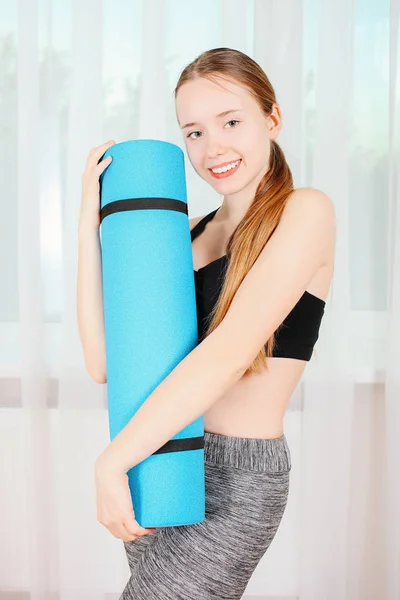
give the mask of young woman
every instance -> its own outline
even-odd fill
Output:
[[[291,172],[276,138],[281,130],[281,114],[271,83],[259,65],[241,51],[219,47],[203,53],[184,69],[175,88],[176,113],[190,161],[198,175],[224,197],[221,206],[207,215],[190,220],[200,342],[149,397],[129,423],[97,460],[96,477],[99,520],[117,537],[123,540],[132,574],[120,599],[155,600],[235,600],[241,598],[252,574],[276,534],[287,503],[291,465],[290,451],[283,430],[283,419],[288,402],[310,358],[317,338],[333,273],[335,238],[335,212],[331,199],[321,191],[311,188],[294,189]],[[205,460],[206,518],[202,523],[151,530],[140,527],[135,520],[125,473],[203,413],[205,427],[204,452]],[[100,325],[102,316],[100,265],[97,240],[88,233],[98,229],[98,176],[110,161],[98,162],[109,143],[91,151],[84,177],[80,233],[80,273],[78,285],[78,312],[88,371],[96,381],[106,382],[104,332]]]

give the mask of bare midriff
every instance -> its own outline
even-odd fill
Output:
[[[272,357],[266,359],[268,370],[259,374],[251,374],[243,377],[212,405],[204,415],[204,427],[205,431],[222,435],[242,437],[265,438],[269,439],[283,436],[283,421],[286,408],[306,366],[306,361],[297,359]]]

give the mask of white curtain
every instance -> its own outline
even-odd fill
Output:
[[[203,0],[199,2],[184,0],[22,0],[0,4],[0,177],[1,181],[0,256],[0,599],[63,600],[117,600],[130,574],[122,543],[95,519],[94,461],[109,443],[106,386],[94,383],[86,372],[76,319],[77,234],[82,174],[89,149],[111,139],[159,138],[185,147],[176,120],[172,93],[181,69],[205,49],[226,46],[242,50],[261,64],[275,88],[283,116],[283,129],[279,138],[294,176],[295,187],[313,186],[326,192],[335,202],[338,226],[335,274],[316,350],[291,400],[284,423],[292,455],[291,490],[279,532],[248,583],[245,597],[273,600],[398,600],[400,596],[400,368],[400,0]],[[189,217],[208,213],[223,200],[199,178],[186,159]]]

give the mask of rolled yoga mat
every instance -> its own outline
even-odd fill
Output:
[[[183,151],[176,145],[158,140],[139,139],[116,144],[106,151],[103,158],[112,155],[112,161],[100,177],[100,206],[102,270],[105,326],[109,428],[111,440],[120,432],[152,392],[175,367],[198,343],[197,317],[190,230],[188,216]],[[153,454],[127,471],[136,521],[143,527],[158,527],[190,524],[204,521],[205,515],[204,443],[204,417],[200,416]]]

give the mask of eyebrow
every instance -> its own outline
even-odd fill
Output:
[[[227,110],[222,112],[217,115],[217,118],[224,116],[225,116],[228,114],[242,110],[243,109],[229,109]],[[188,127],[194,126],[198,124],[199,123],[194,122],[192,123],[188,123],[182,127],[181,128],[182,130]]]

